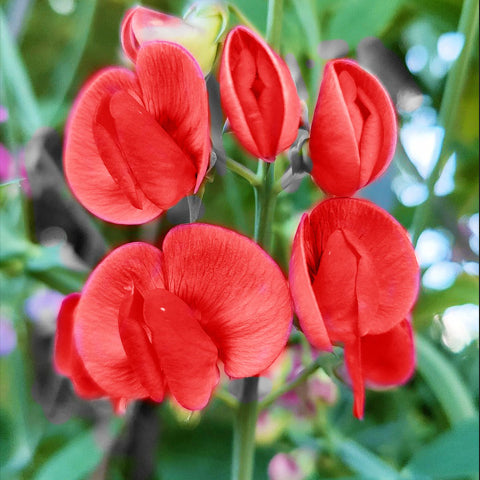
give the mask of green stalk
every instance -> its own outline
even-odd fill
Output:
[[[458,27],[458,32],[464,35],[465,43],[461,54],[448,73],[438,117],[439,124],[444,128],[445,133],[439,158],[427,181],[428,195],[427,201],[417,207],[411,228],[412,236],[412,242],[415,246],[426,223],[430,210],[430,200],[434,193],[434,187],[448,159],[450,151],[450,144],[453,130],[457,117],[461,96],[463,92],[467,78],[469,62],[474,47],[478,23],[479,5],[478,0],[464,0]]]
[[[232,480],[252,480],[254,469],[255,441],[255,432],[258,413],[258,377],[244,378],[234,423],[232,474]],[[254,187],[255,193],[255,230],[254,237],[256,242],[268,251],[271,243],[271,223],[273,219],[276,195],[273,190],[274,180],[274,169],[270,163],[259,160],[257,179],[261,179],[261,184]],[[281,30],[283,0],[269,0],[267,24],[267,40],[275,49],[279,45]]]

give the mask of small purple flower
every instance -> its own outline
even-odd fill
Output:
[[[0,356],[5,356],[12,352],[16,348],[17,342],[17,335],[15,330],[11,322],[7,319],[3,317],[0,317]]]
[[[7,121],[9,116],[8,114],[8,110],[2,105],[0,105],[0,123],[3,123]]]

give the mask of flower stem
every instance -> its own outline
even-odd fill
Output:
[[[236,5],[232,3],[228,3],[228,7],[233,14],[238,18],[242,24],[246,26],[251,30],[257,33],[259,33],[257,29],[253,24],[243,13]]]
[[[463,51],[448,74],[440,107],[438,120],[445,132],[439,158],[427,180],[428,198],[425,202],[417,207],[411,227],[412,242],[415,246],[426,223],[430,209],[430,200],[433,195],[435,185],[448,159],[451,139],[460,103],[460,99],[464,89],[467,78],[469,62],[475,42],[476,34],[478,27],[478,20],[479,4],[478,0],[464,0],[458,27],[458,32],[463,34],[465,40]]]
[[[251,480],[253,476],[255,447],[255,431],[257,419],[258,383],[258,377],[250,377],[243,380],[242,390],[240,399],[240,403],[236,411],[234,426],[233,449],[232,476],[232,480]]]
[[[258,187],[261,185],[261,181],[257,175],[248,168],[236,161],[230,158],[226,158],[226,165],[229,170],[235,173],[240,176],[246,180],[254,187]]]

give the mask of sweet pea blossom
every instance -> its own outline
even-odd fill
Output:
[[[94,214],[109,222],[124,224],[138,224],[150,221],[175,204],[182,198],[198,190],[204,178],[209,162],[210,147],[207,92],[202,72],[193,57],[181,46],[167,42],[153,42],[138,51],[135,73],[123,68],[106,68],[95,75],[84,87],[78,96],[67,123],[64,160],[66,178],[73,192],[81,203]]]
[[[311,175],[316,183],[327,193],[338,196],[351,196],[357,191],[376,179],[386,170],[392,159],[395,151],[397,135],[397,124],[393,104],[388,94],[377,78],[364,70],[354,60],[338,59],[327,63],[314,113],[311,128],[309,148],[313,164]]]
[[[222,362],[225,373],[231,378],[242,378],[257,375],[273,362],[285,346],[291,326],[292,308],[287,283],[278,266],[257,244],[243,236],[225,228],[202,224],[189,224],[173,228],[166,236],[161,250],[148,244],[138,242],[124,245],[111,252],[93,271],[81,293],[67,297],[59,314],[55,358],[57,370],[71,378],[78,394],[91,397],[107,396],[119,407],[134,399],[146,398],[161,402],[168,393],[185,409],[198,410],[206,406],[219,379],[218,361]]]
[[[192,54],[199,64],[204,74],[207,75],[211,69],[215,59],[219,42],[227,24],[227,10],[220,3],[212,2],[200,2],[192,5],[186,13],[183,19],[140,6],[135,6],[127,11],[122,21],[121,30],[121,41],[124,52],[131,61],[135,63],[139,49],[145,43],[155,41],[170,41],[180,44]]]
[[[230,31],[226,39],[221,60],[219,78],[222,107],[230,123],[231,129],[243,147],[254,156],[269,162],[274,161],[277,154],[288,148],[295,140],[300,122],[301,114],[301,106],[294,82],[286,64],[260,36],[243,26],[239,26]]]
[[[408,319],[417,295],[419,276],[419,270],[413,247],[406,232],[400,224],[384,210],[365,200],[346,198],[335,198],[324,201],[302,217],[293,244],[289,278],[293,300],[302,330],[310,342],[318,349],[331,350],[333,344],[344,344],[346,365],[353,384],[354,396],[354,414],[360,419],[363,415],[364,405],[364,385],[386,387],[405,383],[413,372],[415,358],[411,324]]]

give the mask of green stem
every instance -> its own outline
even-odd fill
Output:
[[[273,219],[276,197],[273,187],[274,185],[274,171],[273,164],[260,161],[259,165],[258,174],[262,180],[261,185],[255,189],[256,208],[255,217],[255,223],[254,238],[256,242],[269,252],[270,248],[272,232],[271,224]]]
[[[283,385],[283,386],[267,395],[258,405],[258,410],[260,411],[268,407],[276,401],[280,397],[291,390],[292,390],[304,382],[311,375],[320,368],[321,364],[320,358],[318,358],[303,369],[301,373],[293,380]]]
[[[258,413],[258,377],[250,377],[244,379],[242,383],[242,389],[234,422],[232,480],[252,480],[254,468],[255,442],[255,432]],[[271,164],[260,160],[256,179],[262,179],[260,185],[255,185],[255,232],[254,237],[256,242],[268,251],[271,243],[271,223],[273,219],[276,195],[273,191],[274,177],[274,169]],[[267,41],[275,48],[279,43],[281,32],[282,8],[282,0],[269,0],[267,24]]]
[[[464,89],[467,78],[469,63],[474,46],[478,24],[479,0],[464,0],[458,27],[458,32],[464,35],[465,43],[461,54],[449,72],[447,78],[438,117],[439,124],[444,128],[444,138],[439,158],[427,180],[428,199],[432,198],[435,185],[449,157],[451,139],[460,103],[460,99]],[[429,199],[417,207],[411,228],[412,236],[412,242],[415,246],[426,223],[431,206]]]
[[[234,427],[233,450],[232,475],[232,480],[251,480],[253,476],[255,447],[255,431],[257,419],[258,385],[258,377],[244,378],[239,406],[236,412]]]
[[[248,168],[236,161],[230,158],[226,158],[226,165],[229,170],[235,173],[245,179],[254,187],[258,187],[261,185],[261,181],[257,175]]]

